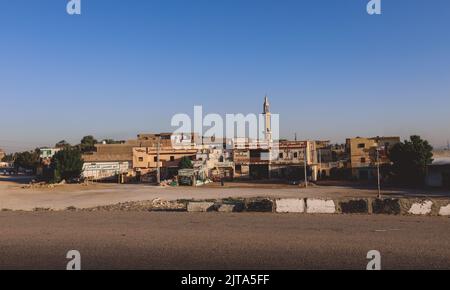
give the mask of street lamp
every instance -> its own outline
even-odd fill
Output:
[[[160,147],[161,137],[159,134],[157,141],[158,141],[157,146],[157,185],[159,185],[161,184],[160,175]]]
[[[304,172],[305,184],[305,188],[308,188],[307,171],[307,145],[304,149]]]
[[[376,155],[377,171],[377,179],[378,193],[378,197],[380,200],[381,196],[381,192],[380,175],[380,167],[379,152],[379,148],[377,148],[376,151]]]

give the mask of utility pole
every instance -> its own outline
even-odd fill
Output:
[[[305,146],[304,151],[304,172],[305,184],[305,188],[308,188],[307,171],[307,149]]]
[[[322,170],[321,165],[322,165],[321,158],[321,148],[318,149],[319,161],[319,178],[323,177],[321,176],[322,174],[321,175]]]
[[[379,154],[379,150],[377,147],[376,152],[377,169],[377,177],[378,193],[378,197],[380,200],[381,196],[381,192],[380,175],[380,167]]]
[[[157,149],[157,185],[160,185],[161,182],[160,177],[160,144],[161,138],[162,137],[158,136]]]

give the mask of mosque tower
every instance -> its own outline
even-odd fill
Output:
[[[271,117],[269,101],[267,96],[265,96],[264,104],[263,106],[264,124],[264,128],[265,140],[270,141],[272,140],[271,119]]]

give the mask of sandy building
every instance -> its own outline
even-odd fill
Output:
[[[351,176],[356,179],[363,180],[371,180],[376,178],[376,172],[377,162],[381,165],[386,164],[391,164],[388,155],[390,150],[395,144],[400,143],[400,137],[382,137],[364,138],[358,137],[356,138],[351,138],[346,140],[346,148],[348,156],[348,160],[346,166],[347,168],[351,169]]]

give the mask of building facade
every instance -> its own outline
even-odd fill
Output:
[[[171,146],[160,147],[160,148],[153,146],[151,147],[137,147],[133,148],[133,159],[132,163],[133,169],[137,174],[139,176],[151,174],[156,175],[156,171],[158,167],[158,157],[159,159],[159,165],[161,177],[163,179],[174,177],[177,173],[181,159],[186,157],[194,161],[197,153],[197,149],[193,149],[175,148]]]
[[[350,169],[352,178],[360,180],[372,180],[377,178],[377,165],[383,165],[390,164],[389,155],[389,150],[398,143],[400,143],[400,137],[381,137],[365,138],[357,137],[357,138],[346,139],[346,148],[348,156],[348,159],[346,167]]]

